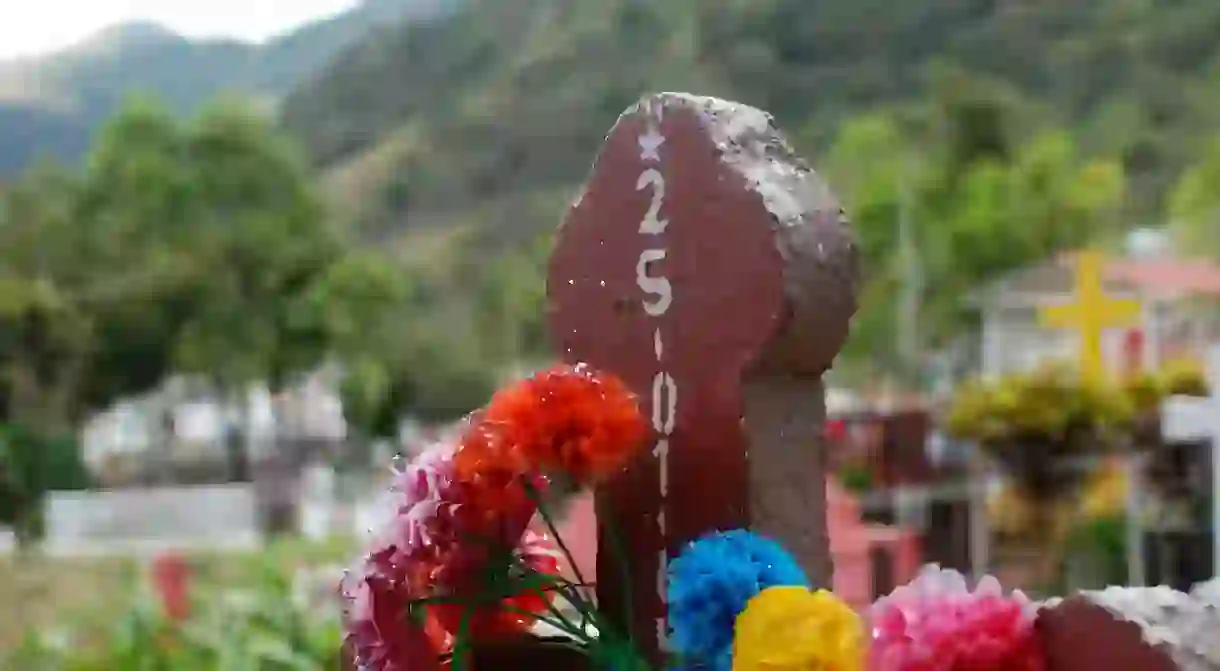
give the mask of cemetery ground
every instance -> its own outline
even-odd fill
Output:
[[[125,646],[134,658],[153,659],[161,645],[139,635],[140,624],[165,623],[150,575],[150,559],[127,557],[47,557],[34,552],[22,556],[16,554],[0,559],[0,668],[40,669],[125,667],[117,659]],[[332,653],[338,634],[338,614],[331,596],[342,566],[351,557],[355,543],[347,538],[323,542],[284,537],[254,552],[224,553],[195,552],[185,556],[191,569],[191,599],[198,604],[247,602],[240,608],[282,615],[284,620],[268,629],[279,629],[283,639],[278,641],[274,631],[264,630],[264,641],[249,644],[266,648],[269,655],[297,659],[282,668],[330,668],[325,661],[309,662]],[[217,611],[206,606],[193,610],[183,628],[195,628],[204,639],[211,624],[197,620],[216,619]],[[221,649],[241,642],[213,640],[216,654],[240,655],[244,652]],[[72,665],[50,655],[48,651],[69,649]],[[309,642],[289,640],[296,636],[311,638]],[[76,663],[76,659],[91,660],[96,664]],[[303,624],[308,631],[291,631]],[[281,668],[276,664],[257,668]]]

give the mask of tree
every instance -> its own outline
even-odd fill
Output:
[[[976,309],[967,299],[985,284],[1019,268],[1045,260],[1055,252],[1100,240],[1117,228],[1125,195],[1125,177],[1117,161],[1083,157],[1067,133],[1049,130],[1012,149],[996,146],[1001,133],[976,109],[966,116],[979,127],[969,126],[972,139],[952,140],[941,137],[936,145],[921,152],[893,117],[869,115],[844,125],[828,155],[830,181],[842,193],[858,235],[868,275],[846,358],[869,361],[892,371],[897,364],[892,339],[895,331],[896,302],[904,277],[898,231],[899,216],[909,216],[922,284],[919,315],[923,346],[934,347],[976,327]],[[945,122],[952,136],[953,123]]]
[[[19,542],[23,546],[41,534],[43,522],[42,513],[44,495],[49,491],[84,489],[88,484],[88,478],[78,445],[70,433],[49,434],[21,424],[0,424],[0,522],[13,526]]]
[[[483,346],[492,357],[506,362],[527,358],[543,357],[548,354],[548,337],[546,329],[546,265],[551,243],[551,235],[541,235],[520,249],[509,250],[487,264],[469,264],[482,269],[474,293],[474,308]]]
[[[343,253],[340,240],[327,223],[302,161],[262,118],[236,107],[217,107],[205,112],[193,126],[182,130],[185,168],[192,188],[191,216],[182,233],[194,249],[206,277],[199,278],[199,299],[177,343],[176,360],[185,370],[205,375],[231,392],[253,381],[268,380],[277,387],[293,374],[315,364],[326,354],[326,336],[315,327],[293,319],[293,310]]]
[[[76,392],[82,378],[89,373],[88,360],[93,325],[85,308],[58,275],[59,269],[71,266],[71,259],[75,256],[72,212],[77,185],[67,174],[47,164],[29,171],[0,197],[0,401],[0,422],[17,421],[61,431],[69,426],[78,414],[80,405]]]
[[[251,382],[267,380],[275,387],[324,360],[336,345],[348,346],[375,305],[398,300],[384,293],[361,298],[363,289],[381,291],[393,281],[367,282],[380,272],[363,259],[347,256],[350,246],[329,228],[302,160],[265,120],[238,107],[218,105],[191,123],[178,120],[154,103],[137,99],[102,131],[80,176],[47,167],[27,173],[0,200],[0,343],[5,345],[0,361],[4,376],[0,395],[9,417],[42,431],[72,428],[90,412],[110,406],[116,399],[152,390],[173,373],[205,375],[223,393],[236,394]]]
[[[1220,258],[1220,228],[1217,224],[1220,219],[1220,191],[1217,187],[1220,182],[1220,135],[1208,141],[1197,162],[1183,172],[1170,194],[1169,211],[1173,227],[1179,239],[1180,248],[1195,254],[1201,254],[1214,258]]]
[[[397,435],[399,423],[408,413],[421,420],[442,422],[459,419],[484,404],[499,382],[498,368],[478,355],[477,344],[457,336],[438,332],[406,341],[402,355],[379,358],[367,357],[353,363],[348,369],[341,390],[347,420],[366,438],[391,438]]]

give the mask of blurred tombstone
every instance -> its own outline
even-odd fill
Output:
[[[610,529],[623,541],[625,558],[603,550],[598,559],[599,604],[621,626],[630,627],[637,641],[652,653],[665,646],[665,564],[687,542],[712,530],[747,526],[778,539],[794,552],[817,585],[829,585],[830,567],[825,515],[824,392],[822,377],[844,341],[855,304],[858,256],[841,207],[817,175],[793,153],[766,113],[744,105],[683,94],[649,95],[622,115],[610,133],[583,191],[559,230],[548,276],[549,318],[552,340],[566,362],[585,362],[619,375],[641,395],[654,431],[651,453],[598,493],[599,548],[607,549]],[[620,562],[630,562],[635,584],[622,584]]]
[[[302,478],[300,490],[300,531],[305,537],[315,540],[323,540],[330,537],[334,531],[337,503],[336,476],[335,469],[325,464],[315,464],[306,468]]]
[[[254,491],[250,485],[239,484],[76,492],[52,492],[47,495],[45,551],[52,556],[126,555],[149,555],[171,550],[249,550],[257,548],[261,542]]]

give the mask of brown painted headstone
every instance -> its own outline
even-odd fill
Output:
[[[598,493],[599,534],[598,595],[602,608],[653,651],[664,628],[664,564],[688,541],[712,530],[749,526],[777,538],[794,551],[818,584],[830,584],[825,524],[824,457],[820,447],[824,399],[821,377],[844,341],[855,305],[857,254],[840,207],[816,175],[789,148],[764,112],[739,104],[681,94],[648,95],[622,115],[610,133],[583,193],[560,228],[547,282],[552,337],[564,359],[613,371],[641,394],[655,431],[653,452]],[[630,565],[632,613],[627,613],[622,567]]]
[[[1220,671],[1220,645],[1215,641],[1220,633],[1220,604],[1209,601],[1201,591],[1189,595],[1166,587],[1138,588],[1110,587],[1105,590],[1080,592],[1052,607],[1044,608],[1039,615],[1037,626],[1048,658],[1048,671],[1078,671],[1100,669],[1111,671]]]

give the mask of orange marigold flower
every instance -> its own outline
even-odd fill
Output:
[[[583,365],[571,366],[561,365],[496,392],[485,410],[473,420],[461,443],[456,464],[459,477],[468,478],[491,472],[522,475],[540,472],[564,476],[580,486],[595,484],[625,466],[641,446],[648,429],[636,397],[620,379]]]

